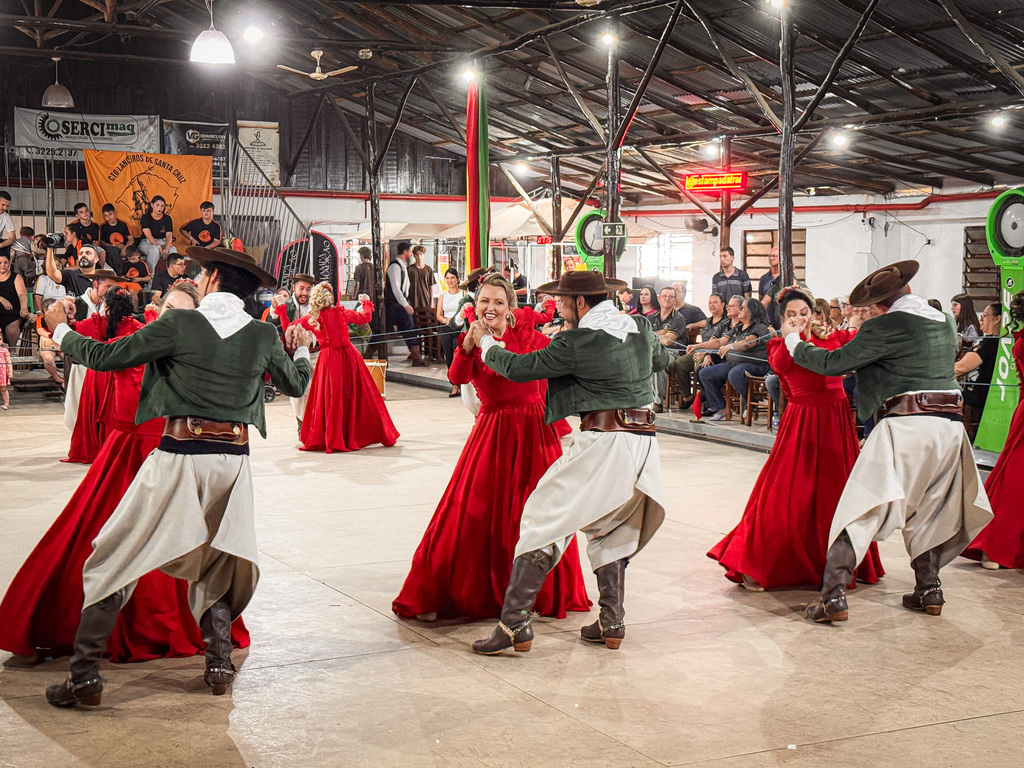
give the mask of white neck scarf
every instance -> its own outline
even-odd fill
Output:
[[[946,315],[930,306],[925,298],[912,294],[906,294],[901,297],[890,307],[889,312],[902,312],[939,322],[946,322]]]
[[[252,317],[245,312],[243,300],[232,294],[221,292],[216,292],[203,297],[196,311],[203,315],[211,325],[220,338],[224,339],[234,334],[253,321]]]
[[[610,300],[606,300],[589,310],[579,321],[578,328],[599,330],[609,334],[621,341],[625,341],[628,335],[632,333],[638,333],[639,329],[636,323],[630,316],[621,314]]]

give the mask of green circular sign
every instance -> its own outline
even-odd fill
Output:
[[[994,262],[999,266],[1019,264],[1024,254],[1024,187],[1007,190],[997,197],[990,208],[986,224],[986,237],[989,250]]]
[[[587,269],[595,269],[603,271],[604,265],[604,239],[602,235],[602,227],[605,217],[605,211],[597,209],[589,212],[580,217],[576,225],[574,241],[580,258]],[[627,242],[626,238],[617,238],[615,248],[615,257],[617,262],[624,253]]]

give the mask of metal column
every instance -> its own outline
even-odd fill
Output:
[[[605,132],[606,146],[605,208],[605,221],[609,223],[619,222],[621,163],[621,155],[617,140],[621,107],[618,44],[619,22],[617,17],[612,17],[609,21],[608,33],[612,38],[609,47],[606,79],[607,95],[607,111]],[[618,244],[617,239],[608,238],[604,240],[604,275],[613,279],[616,275],[616,255]]]
[[[378,327],[373,329],[377,332],[384,332],[387,328],[387,320],[385,310],[383,276],[384,271],[380,213],[380,190],[376,127],[375,101],[374,96],[376,83],[369,83],[366,93],[366,120],[365,129],[366,153],[368,160],[368,180],[372,250],[374,268],[373,301],[375,306],[374,317],[378,319]],[[378,343],[371,346],[378,358],[387,360],[387,343]]]
[[[731,202],[732,192],[723,190],[721,198],[720,227],[720,250],[730,245],[731,233]],[[731,137],[727,135],[722,139],[721,160],[721,166],[724,171],[731,167]],[[745,263],[742,268],[746,269]]]
[[[562,194],[560,172],[560,162],[558,157],[551,157],[550,162],[550,173],[552,200],[552,224],[553,236],[551,274],[555,280],[559,279],[561,273],[562,253],[561,242],[564,236],[562,228]]]
[[[796,120],[795,112],[794,50],[795,34],[790,7],[786,3],[779,9],[781,25],[780,68],[782,87],[783,105],[781,133],[781,148],[779,164],[779,248],[781,285],[786,286],[793,284],[795,274],[792,250],[793,186],[795,139],[794,125]]]

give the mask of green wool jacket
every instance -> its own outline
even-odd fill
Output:
[[[652,373],[664,370],[670,362],[669,353],[659,341],[644,318],[633,316],[640,332],[629,334],[623,342],[603,331],[591,329],[569,329],[557,334],[546,348],[526,354],[515,354],[499,347],[493,347],[487,351],[486,364],[503,377],[518,382],[548,379],[546,419],[549,424],[567,416],[597,410],[635,408],[649,405],[654,397],[651,379]]]
[[[862,420],[871,417],[888,398],[902,393],[923,390],[959,390],[953,370],[958,346],[956,326],[948,314],[944,323],[903,312],[888,312],[865,322],[853,340],[844,346],[830,352],[803,341],[795,349],[793,359],[798,365],[823,375],[836,376],[855,370],[857,379],[857,412]]]
[[[101,371],[115,371],[146,364],[136,418],[137,425],[158,417],[194,416],[214,420],[253,424],[265,438],[266,428],[263,399],[263,375],[269,371],[272,381],[284,395],[301,397],[310,379],[311,369],[307,359],[292,361],[285,351],[276,329],[270,324],[254,320],[227,338],[221,339],[207,319],[197,311],[172,310],[135,333],[110,343],[102,343],[73,332],[66,333],[61,342],[61,349],[89,368]]]

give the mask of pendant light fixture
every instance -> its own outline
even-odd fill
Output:
[[[206,5],[210,15],[211,24],[209,29],[201,32],[192,45],[190,56],[190,61],[198,63],[221,64],[235,64],[235,59],[230,42],[223,33],[215,29],[213,18],[213,0],[206,0]]]
[[[52,57],[52,60],[55,64],[55,83],[49,86],[44,93],[42,99],[42,107],[48,109],[71,109],[75,106],[73,98],[71,94],[67,88],[59,83],[58,62],[62,59],[59,57]]]

